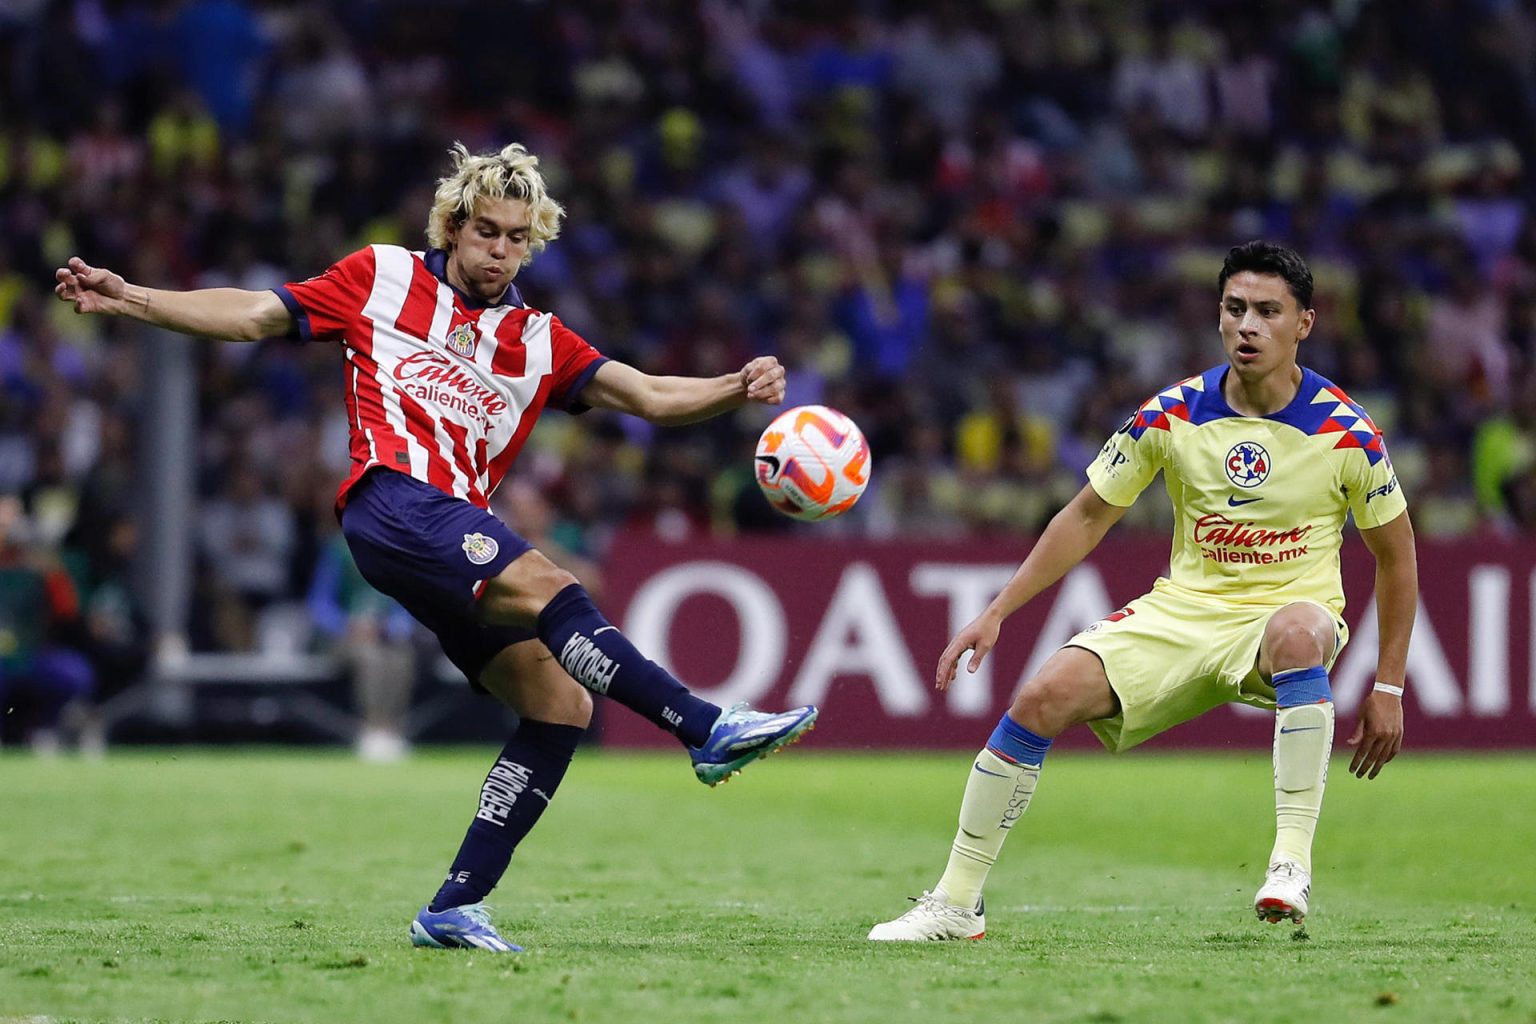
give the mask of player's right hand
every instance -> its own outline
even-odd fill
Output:
[[[984,613],[959,631],[946,647],[939,660],[935,678],[935,685],[938,690],[944,691],[953,683],[961,655],[967,651],[972,652],[967,669],[969,673],[975,673],[983,660],[995,646],[999,636],[1001,621]]]
[[[93,268],[78,257],[71,257],[66,267],[56,270],[55,295],[63,301],[72,302],[76,313],[99,313],[108,311],[110,303],[123,298],[126,290],[126,283],[123,277],[103,268]]]

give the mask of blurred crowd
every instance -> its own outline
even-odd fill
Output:
[[[518,278],[525,295],[607,352],[657,373],[718,374],[768,352],[790,367],[789,403],[826,403],[853,415],[871,438],[875,485],[852,514],[817,531],[931,537],[1036,531],[1075,490],[1100,443],[1153,390],[1219,361],[1215,276],[1227,247],[1258,236],[1294,244],[1315,269],[1319,321],[1302,358],[1365,404],[1385,432],[1421,534],[1513,536],[1536,528],[1536,6],[1528,0],[1168,0],[849,0],[469,4],[461,0],[13,0],[0,7],[0,493],[20,499],[24,559],[67,569],[77,600],[59,610],[98,661],[132,658],[135,615],[127,580],[140,506],[146,360],[140,328],[76,315],[50,297],[53,269],[74,253],[149,286],[265,288],[311,275],[368,241],[421,247],[427,206],[453,140],[480,151],[518,140],[533,149],[568,214],[563,235]],[[265,609],[319,601],[338,577],[331,498],[347,462],[338,351],[273,339],[256,345],[198,344],[198,553],[193,645],[209,650],[259,647]],[[757,408],[694,427],[657,431],[627,418],[547,416],[499,499],[503,516],[565,557],[598,561],[617,530],[645,530],[663,538],[802,528],[772,513],[754,490],[749,453],[769,411]],[[1143,501],[1128,528],[1164,526],[1166,502]]]

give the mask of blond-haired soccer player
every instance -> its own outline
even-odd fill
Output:
[[[229,340],[252,340],[288,334],[341,346],[352,466],[335,504],[349,548],[363,576],[437,634],[445,653],[475,686],[515,708],[522,721],[482,783],[477,810],[444,884],[410,926],[416,945],[516,951],[493,927],[482,903],[556,791],[592,712],[591,692],[611,697],[673,734],[688,748],[697,778],[711,786],[804,733],[816,719],[814,706],[770,715],[738,705],[726,711],[698,697],[641,653],[597,610],[581,585],[489,512],[489,501],[544,408],[576,412],[600,406],[663,424],[689,423],[727,412],[749,401],[780,404],[785,392],[784,370],[772,356],[753,359],[737,372],[712,378],[656,377],[604,357],[556,317],[526,306],[513,282],[519,270],[558,233],[562,209],[547,193],[536,157],[517,144],[477,156],[456,145],[452,172],[438,183],[425,252],[376,244],[348,255],[317,277],[262,293],[228,288],[175,292],[141,287],[75,258],[57,272],[56,294],[79,312],[130,316],[171,330]]]
[[[1072,724],[1087,723],[1110,750],[1119,752],[1228,701],[1276,709],[1273,754],[1277,825],[1267,876],[1254,901],[1259,919],[1301,921],[1308,911],[1312,841],[1320,810],[1335,725],[1328,671],[1347,639],[1339,557],[1344,521],[1351,512],[1375,561],[1380,640],[1375,687],[1361,707],[1350,771],[1373,779],[1401,748],[1403,678],[1417,599],[1416,561],[1410,519],[1380,433],[1365,412],[1335,385],[1297,362],[1298,347],[1315,325],[1312,274],[1294,250],[1254,241],[1231,249],[1219,274],[1220,330],[1226,362],[1157,393],[1132,414],[1087,469],[1088,484],[1051,522],[1016,573],[983,613],[954,636],[937,663],[936,686],[948,688],[965,651],[973,672],[997,643],[1002,620],[1063,576],[1092,550],[1161,469],[1176,515],[1169,574],[1142,597],[1072,637],[1022,688],[971,768],[949,861],[941,879],[904,915],[870,930],[874,940],[975,939],[985,932],[982,887],[1004,841],[1030,804],[1051,741]]]

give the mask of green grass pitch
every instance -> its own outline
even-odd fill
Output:
[[[1271,795],[1268,753],[1205,755],[1062,753],[1052,756],[1033,806],[991,877],[985,941],[900,947],[866,943],[864,933],[938,876],[969,765],[965,753],[894,756],[820,754],[810,742],[711,792],[694,782],[683,756],[581,753],[556,803],[493,898],[505,934],[530,948],[521,957],[411,949],[405,928],[450,861],[493,751],[428,752],[401,766],[367,766],[334,752],[122,751],[96,763],[0,755],[0,1021],[765,1021],[1292,1022],[1536,1022],[1536,756],[1450,756],[1409,753],[1368,784],[1334,766],[1318,843],[1312,915],[1304,930],[1255,922],[1249,906],[1271,841]]]

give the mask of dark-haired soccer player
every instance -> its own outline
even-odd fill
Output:
[[[516,709],[522,721],[482,785],[478,809],[442,888],[411,924],[412,941],[419,945],[516,951],[493,927],[482,903],[556,791],[593,709],[588,691],[613,698],[676,736],[688,748],[698,779],[712,786],[803,734],[817,718],[814,706],[768,715],[740,705],[724,710],[694,695],[639,651],[596,608],[581,585],[488,511],[489,499],[547,405],[577,412],[592,406],[629,413],[659,424],[689,424],[755,401],[778,405],[785,394],[784,370],[772,356],[753,359],[738,372],[712,378],[658,377],[606,358],[552,315],[526,306],[512,281],[522,266],[558,234],[562,207],[548,196],[536,157],[517,144],[480,156],[455,146],[453,173],[439,181],[427,228],[427,251],[377,244],[346,256],[320,276],[263,293],[226,288],[179,292],[143,288],[76,258],[57,271],[56,294],[79,312],[130,316],[171,330],[230,340],[253,340],[296,332],[303,338],[340,343],[345,360],[352,471],[336,498],[343,532],[362,575],[436,633],[446,654],[476,687]]]
[[[1230,250],[1219,276],[1220,330],[1226,361],[1155,394],[1130,416],[1087,469],[1088,484],[1051,522],[1018,570],[986,610],[952,639],[937,665],[936,686],[949,687],[965,651],[973,672],[997,643],[1002,621],[1086,557],[1161,469],[1176,514],[1170,572],[1145,595],[1072,637],[1023,687],[972,766],[946,871],[906,914],[871,929],[874,940],[980,939],[985,929],[982,887],[1006,837],[1029,806],[1051,741],[1072,724],[1087,723],[1110,750],[1120,752],[1223,703],[1239,701],[1276,710],[1273,755],[1277,829],[1266,878],[1254,901],[1259,919],[1302,921],[1308,910],[1312,842],[1323,794],[1335,723],[1328,672],[1347,639],[1339,562],[1343,525],[1350,512],[1375,559],[1380,641],[1376,684],[1361,708],[1350,771],[1373,779],[1402,745],[1402,684],[1417,599],[1416,561],[1410,520],[1381,435],[1362,408],[1331,382],[1297,363],[1298,347],[1315,325],[1312,274],[1294,250],[1253,241]]]

